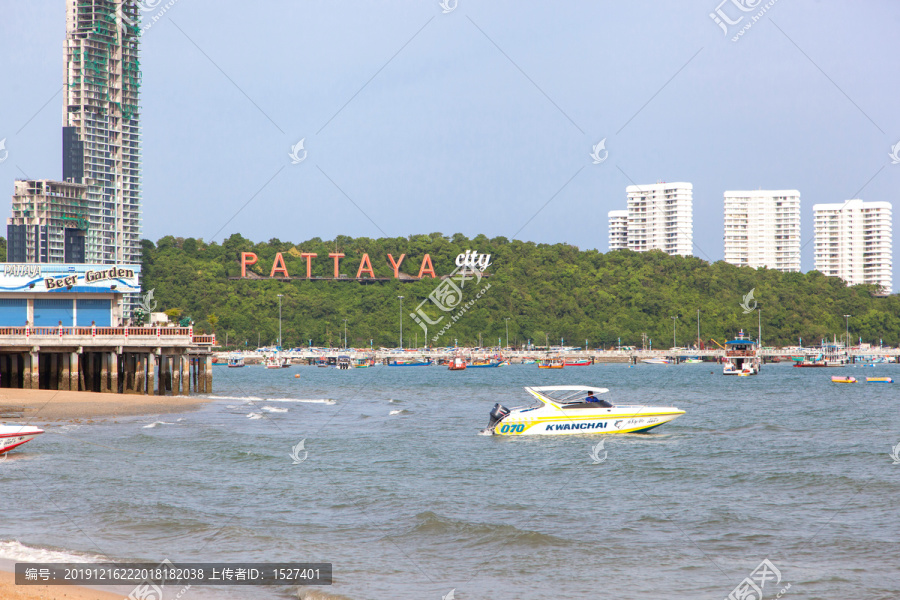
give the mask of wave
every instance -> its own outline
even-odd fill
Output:
[[[145,425],[141,428],[154,428],[158,426],[159,425],[170,425],[175,423],[157,421],[156,422],[146,425]]]
[[[398,410],[391,410],[388,415],[403,415],[410,414],[410,411],[409,411],[405,409],[402,409]]]
[[[331,405],[336,404],[336,400],[324,398],[318,399],[283,398],[265,398],[254,396],[225,396],[211,395],[206,397],[215,400],[238,400],[246,403],[263,402],[267,403],[274,402],[310,403]],[[231,408],[230,404],[228,407]]]
[[[332,399],[308,399],[286,398],[270,398],[265,400],[268,402],[282,402],[305,403],[321,404],[332,405],[336,404],[336,401]]]
[[[417,523],[410,532],[415,535],[423,535],[430,538],[448,536],[468,545],[478,546],[487,544],[518,545],[535,548],[546,547],[567,546],[571,542],[552,535],[529,530],[523,530],[511,525],[503,524],[483,523],[442,517],[431,511],[427,511],[416,515]]]
[[[105,562],[109,560],[106,556],[95,554],[79,553],[48,548],[27,546],[17,541],[0,541],[0,558],[23,562],[50,562],[55,563],[78,562]]]
[[[288,409],[284,408],[280,408],[267,406],[263,406],[261,410],[266,411],[272,413],[284,413],[288,412]]]
[[[250,412],[252,413],[246,414],[247,418],[252,419],[260,419],[264,417],[261,413]]]

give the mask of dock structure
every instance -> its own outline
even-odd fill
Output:
[[[215,344],[215,335],[194,335],[192,327],[0,327],[0,388],[36,389],[153,395],[187,395],[191,393],[210,393],[212,389],[212,348]]]

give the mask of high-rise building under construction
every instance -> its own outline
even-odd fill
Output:
[[[74,256],[81,258],[80,262],[107,264],[140,263],[141,205],[141,142],[139,96],[141,80],[139,58],[140,36],[137,0],[66,0],[66,37],[64,45],[63,128],[62,135],[63,165],[62,182],[43,181],[17,185],[12,218],[8,219],[9,258],[24,262],[64,262]]]

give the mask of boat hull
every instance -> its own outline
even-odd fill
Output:
[[[493,427],[492,432],[496,435],[514,436],[525,435],[562,435],[595,434],[644,433],[675,419],[685,412],[676,409],[645,412],[630,410],[622,411],[620,406],[603,413],[592,410],[589,414],[567,415],[561,414],[533,417],[521,416],[514,412]]]
[[[38,435],[44,433],[43,430],[34,427],[24,426],[0,426],[0,455],[4,454],[32,440]]]

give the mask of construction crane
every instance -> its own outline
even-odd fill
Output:
[[[725,346],[721,345],[719,342],[712,338],[710,338],[712,342],[713,342],[717,345],[722,349],[724,350],[726,349]]]

